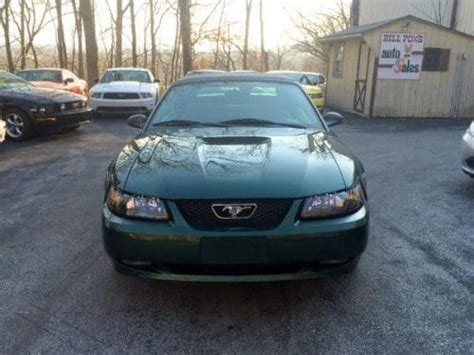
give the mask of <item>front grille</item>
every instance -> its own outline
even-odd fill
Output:
[[[282,199],[258,199],[256,200],[182,200],[176,202],[177,206],[187,223],[192,227],[198,230],[214,230],[237,229],[264,230],[270,230],[276,228],[280,224],[287,214],[292,204],[292,200]],[[212,204],[240,204],[256,204],[256,210],[250,218],[244,219],[220,219],[212,212]]]
[[[147,108],[145,107],[111,107],[99,106],[101,107],[97,107],[97,111],[102,112],[120,113],[124,113],[147,112]]]
[[[121,100],[129,100],[140,99],[140,97],[138,93],[104,93],[103,97],[104,99]]]

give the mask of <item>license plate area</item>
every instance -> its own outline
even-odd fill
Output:
[[[256,238],[248,237],[205,237],[201,239],[200,248],[201,262],[207,264],[260,264],[268,262],[268,239],[263,237]]]

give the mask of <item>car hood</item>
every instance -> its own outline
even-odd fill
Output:
[[[1,91],[2,96],[13,99],[30,100],[36,103],[41,103],[45,104],[54,103],[60,103],[81,100],[84,98],[79,95],[75,94],[62,90],[57,90],[41,88],[33,86],[29,86],[22,88],[6,89]]]
[[[104,93],[111,92],[122,92],[126,93],[131,92],[149,92],[156,89],[156,83],[144,83],[133,81],[115,81],[117,82],[103,83],[99,83],[94,86],[92,90],[95,91]]]
[[[110,166],[108,177],[117,187],[127,192],[160,197],[166,199],[220,199],[243,198],[296,198],[343,190],[354,183],[361,172],[361,165],[336,138],[326,133],[311,133],[295,129],[283,129],[215,128],[217,129],[170,130],[165,133],[138,136],[126,146]]]

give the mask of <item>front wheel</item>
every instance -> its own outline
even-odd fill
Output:
[[[9,140],[16,141],[21,141],[25,140],[30,137],[32,133],[32,129],[30,121],[28,116],[23,112],[19,110],[15,109],[6,109],[3,115],[3,119],[6,123],[6,134]]]

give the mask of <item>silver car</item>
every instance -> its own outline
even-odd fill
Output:
[[[472,177],[474,177],[474,120],[466,131],[463,137],[461,146],[462,154],[462,170],[467,174]]]

